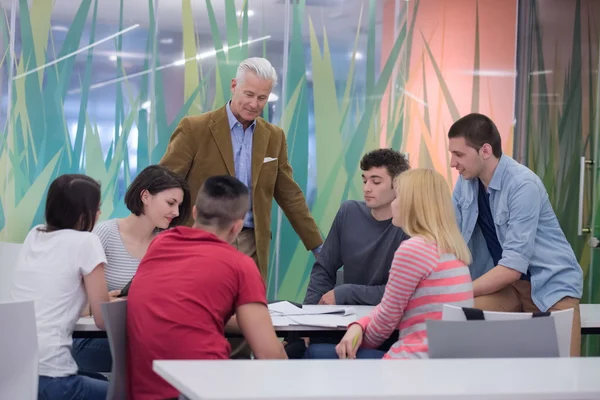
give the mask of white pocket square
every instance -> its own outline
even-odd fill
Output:
[[[267,157],[265,157],[263,161],[263,163],[266,163],[277,160],[277,158]]]

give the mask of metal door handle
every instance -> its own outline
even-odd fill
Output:
[[[578,235],[580,236],[586,233],[590,233],[590,228],[583,228],[583,213],[584,193],[585,177],[586,165],[592,165],[594,160],[587,160],[583,155],[580,160],[580,174],[579,197],[578,222]]]

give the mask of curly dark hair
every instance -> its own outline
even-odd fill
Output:
[[[374,167],[386,167],[389,174],[393,179],[401,173],[410,169],[410,165],[406,157],[401,153],[390,148],[383,149],[377,149],[369,152],[363,156],[360,162],[360,166],[361,170],[366,171]]]

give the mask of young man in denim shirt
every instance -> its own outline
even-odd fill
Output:
[[[554,311],[574,308],[574,315],[571,344],[571,356],[579,356],[581,337],[579,302],[582,295],[583,280],[581,267],[559,224],[542,181],[534,172],[502,153],[500,135],[493,121],[486,116],[474,113],[461,118],[452,125],[448,133],[451,164],[460,174],[454,190],[453,197],[458,225],[472,253],[473,261],[470,267],[472,277],[476,308],[493,311],[520,312]]]

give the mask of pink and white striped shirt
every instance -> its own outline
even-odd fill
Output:
[[[401,243],[395,254],[390,271],[389,277],[381,303],[367,316],[358,321],[364,332],[362,347],[375,348],[382,344],[397,327],[399,331],[399,338],[383,358],[428,358],[428,346],[425,320],[441,320],[443,304],[450,304],[461,307],[473,307],[473,288],[468,266],[451,254],[440,255],[437,244],[429,242],[421,237],[414,237]]]

